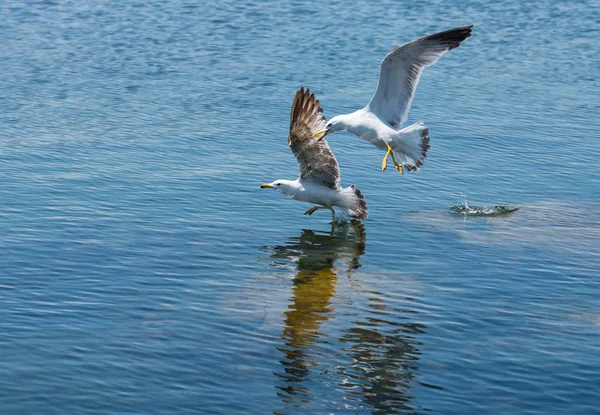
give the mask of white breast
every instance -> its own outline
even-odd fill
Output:
[[[351,114],[351,121],[348,126],[347,131],[358,136],[362,139],[382,149],[387,149],[387,143],[391,141],[391,136],[397,132],[385,124],[373,113],[364,109],[362,109]]]

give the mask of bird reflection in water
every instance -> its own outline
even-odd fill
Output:
[[[370,409],[373,413],[382,414],[414,413],[424,409],[415,406],[409,392],[418,368],[420,354],[419,347],[423,344],[416,340],[417,335],[422,334],[427,326],[409,321],[414,312],[391,307],[386,304],[386,294],[370,290],[366,314],[361,320],[354,323],[354,327],[348,328],[340,341],[347,344],[346,351],[354,363],[338,369],[345,380],[340,384],[352,398],[346,399],[362,403],[361,407]],[[421,383],[423,386],[441,389],[432,385]]]
[[[337,301],[334,308],[332,301],[338,282],[338,274],[352,276],[361,265],[359,260],[366,248],[366,231],[361,223],[354,222],[335,227],[329,232],[304,230],[299,237],[291,239],[286,245],[273,247],[270,257],[275,265],[291,261],[296,265],[292,296],[288,309],[284,314],[283,346],[277,348],[283,355],[281,372],[276,372],[278,395],[291,413],[296,413],[301,408],[314,410],[320,406],[368,413],[387,414],[419,412],[425,410],[413,403],[410,389],[415,382],[421,343],[416,339],[427,328],[422,324],[413,322],[416,311],[410,309],[411,298],[376,291],[371,282],[357,281],[344,285],[344,296],[351,296],[352,301]],[[334,326],[327,325],[323,334],[323,323],[338,318]],[[329,331],[333,326],[339,335],[334,338]],[[409,304],[409,309],[398,307],[400,303]],[[406,288],[399,285],[398,290],[402,294]],[[383,275],[375,280],[385,280],[387,275]],[[437,387],[419,382],[424,387]],[[359,275],[364,278],[370,274]]]
[[[335,225],[330,232],[303,230],[300,237],[291,239],[286,245],[274,247],[270,257],[275,260],[280,259],[290,260],[296,263],[297,272],[293,280],[293,293],[289,310],[285,313],[283,338],[284,346],[279,349],[285,357],[281,362],[284,368],[284,374],[275,373],[285,384],[277,387],[282,391],[278,394],[287,403],[297,403],[308,400],[309,389],[301,384],[308,378],[311,368],[317,364],[309,360],[306,351],[320,335],[321,323],[332,318],[331,299],[335,293],[338,275],[337,264],[342,264],[348,274],[360,267],[359,258],[365,251],[366,231],[360,222],[354,221],[349,223]]]

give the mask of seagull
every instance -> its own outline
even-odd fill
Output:
[[[262,184],[260,188],[270,188],[275,189],[291,198],[296,200],[318,205],[306,211],[305,214],[310,215],[320,209],[329,209],[332,213],[332,220],[335,220],[335,211],[332,206],[337,206],[349,217],[361,220],[366,219],[368,215],[367,205],[361,192],[353,185],[343,189],[340,185],[340,175],[338,163],[325,140],[318,140],[313,137],[314,132],[323,128],[326,120],[319,102],[310,90],[303,87],[296,92],[292,106],[288,143],[299,165],[299,178],[295,180],[277,180],[271,183]]]
[[[429,129],[420,121],[403,129],[399,129],[407,119],[410,108],[419,79],[424,68],[433,64],[448,51],[459,46],[461,42],[470,37],[473,25],[469,25],[441,32],[411,41],[392,50],[382,61],[379,81],[377,89],[369,104],[364,108],[349,114],[338,115],[329,120],[324,129],[315,132],[314,136],[321,141],[329,133],[342,130],[352,133],[386,151],[382,164],[382,171],[386,170],[388,158],[391,157],[395,167],[400,173],[404,173],[403,165],[409,171],[418,170],[423,163],[429,148]]]

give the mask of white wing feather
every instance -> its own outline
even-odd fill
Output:
[[[407,119],[410,108],[419,79],[424,68],[435,63],[444,54],[448,51],[459,46],[462,41],[470,36],[472,25],[438,33],[418,39],[394,48],[382,61],[379,81],[377,89],[372,99],[365,109],[372,112],[392,127],[399,128]]]

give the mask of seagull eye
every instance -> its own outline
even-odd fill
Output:
[[[281,183],[276,183],[276,186],[279,186],[280,184]]]

